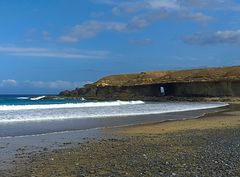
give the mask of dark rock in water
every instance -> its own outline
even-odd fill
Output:
[[[63,95],[67,97],[73,97],[78,96],[78,94],[77,90],[70,91],[66,90],[62,92],[61,91],[60,95]]]
[[[65,90],[58,95],[61,97],[83,97],[87,99],[113,99],[132,100],[136,99],[153,100],[158,100],[163,98],[180,97],[240,97],[240,66],[236,66],[234,67],[213,68],[201,69],[174,71],[150,72],[144,72],[137,74],[127,74],[108,76],[101,79],[95,83],[86,85],[82,88],[79,88],[71,91]]]

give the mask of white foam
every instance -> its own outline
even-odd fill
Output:
[[[114,106],[129,105],[140,104],[144,104],[144,102],[142,101],[121,101],[117,100],[119,101],[105,102],[95,102],[77,103],[73,103],[59,104],[55,104],[37,105],[4,105],[0,106],[0,111],[10,111],[25,110],[29,110],[46,109],[56,109],[71,108],[75,108],[92,107],[99,107]]]
[[[17,97],[18,100],[25,100],[29,99],[29,97]]]
[[[38,96],[40,97],[36,97],[30,98],[30,100],[35,101],[40,100],[46,97],[47,96]]]
[[[51,121],[63,120],[74,119],[104,118],[115,117],[132,116],[143,115],[149,115],[167,113],[176,112],[189,111],[205,109],[216,108],[225,106],[228,104],[220,103],[215,103],[211,104],[207,103],[164,103],[155,104],[155,103],[140,104],[141,101],[138,100],[139,104],[131,105],[127,105],[123,107],[118,106],[108,107],[88,107],[90,108],[85,107],[73,109],[61,109],[55,110],[57,109],[41,110],[38,111],[34,110],[18,111],[8,112],[4,111],[2,116],[0,110],[0,123],[28,122]],[[113,103],[111,102],[104,102],[107,103]],[[121,102],[121,100],[116,102]]]

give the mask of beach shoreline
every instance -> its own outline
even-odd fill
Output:
[[[17,174],[20,176],[28,175],[39,176],[45,176],[43,175],[53,176],[57,174],[61,176],[77,176],[76,173],[92,176],[102,173],[103,174],[98,176],[105,176],[112,173],[124,176],[131,176],[129,169],[125,172],[122,168],[128,165],[122,160],[116,161],[120,152],[127,153],[125,161],[132,161],[133,150],[140,151],[142,146],[141,141],[145,142],[144,146],[150,147],[149,151],[154,155],[165,151],[155,149],[161,144],[163,140],[169,142],[167,137],[179,137],[179,134],[183,134],[183,136],[193,136],[194,132],[198,134],[202,134],[208,132],[215,134],[220,131],[226,132],[231,131],[238,132],[240,125],[240,106],[236,104],[221,110],[211,110],[210,112],[206,112],[197,116],[193,119],[179,120],[163,122],[159,123],[159,122],[146,123],[135,125],[107,128],[92,131],[94,136],[85,135],[81,137],[77,136],[77,132],[73,131],[70,136],[65,133],[65,136],[60,135],[58,140],[53,136],[46,147],[42,146],[43,147],[34,150],[28,147],[17,150],[14,161],[12,164],[10,169],[0,169],[1,174],[5,174],[5,176],[13,176]],[[92,166],[91,163],[97,163],[97,159],[100,162],[102,158],[111,163],[114,161],[115,165],[119,165],[119,169],[108,165],[99,167],[97,166]],[[49,136],[39,138],[46,141],[50,140]],[[146,164],[140,159],[139,164],[141,166]],[[39,172],[39,167],[42,166],[45,170]],[[109,153],[116,154],[112,157],[107,155]],[[150,167],[149,169],[149,173],[153,174]],[[56,148],[51,147],[55,143]],[[73,160],[75,164],[69,163]],[[135,171],[132,175],[137,175]],[[27,149],[33,152],[30,152],[25,149]],[[148,141],[153,138],[154,140]],[[7,165],[8,161],[4,164]],[[187,114],[183,114],[185,117]],[[74,156],[68,154],[74,154]],[[142,176],[148,176],[147,174]],[[173,141],[172,143],[176,146]],[[61,162],[63,159],[64,163]],[[63,139],[59,141],[62,137]],[[138,161],[139,159],[134,159]]]
[[[155,131],[159,134],[171,133],[179,131],[183,131],[188,130],[197,129],[201,130],[208,129],[231,127],[231,126],[238,125],[238,119],[234,119],[233,117],[236,116],[240,115],[240,104],[232,104],[232,103],[220,109],[212,109],[215,111],[205,112],[201,115],[194,117],[181,119],[181,120],[176,119],[159,122],[147,123],[136,125],[124,126],[113,129],[114,128],[104,129],[107,131],[109,130],[116,133],[116,134],[129,135],[133,135],[150,133]],[[232,117],[231,116],[230,115],[226,121],[226,116],[222,116],[226,113],[231,113]],[[165,129],[161,132],[160,130],[154,130],[154,128],[159,128],[157,127]],[[221,124],[220,123],[221,121],[226,123]],[[199,125],[196,124],[199,123]]]
[[[189,108],[186,110],[182,108],[178,110],[162,110],[158,111],[156,107],[155,109],[156,113],[149,113],[150,111],[145,112],[143,111],[139,113],[138,112],[127,115],[111,116],[106,117],[101,115],[93,117],[86,117],[80,118],[68,117],[64,119],[62,118],[47,119],[39,118],[35,121],[34,118],[29,118],[33,121],[28,121],[20,118],[18,121],[9,121],[8,119],[4,120],[7,122],[0,122],[0,137],[7,137],[26,136],[48,134],[53,133],[73,131],[83,130],[98,129],[109,127],[118,127],[130,125],[135,125],[153,122],[158,122],[174,120],[185,119],[201,116],[201,115],[209,112],[221,110],[228,106],[223,103],[219,103],[219,105],[215,103],[211,104],[210,102],[205,105],[200,105],[203,103],[199,103],[200,108],[195,107]],[[154,106],[159,104],[152,103],[151,102],[145,104]],[[171,105],[159,105],[162,106],[170,106],[176,103],[168,103]],[[78,111],[79,110],[73,109],[68,111],[70,112]],[[184,102],[179,102],[180,104],[184,105]],[[55,110],[56,113],[59,110]],[[25,116],[26,112],[23,116]],[[52,114],[51,112],[48,114]]]

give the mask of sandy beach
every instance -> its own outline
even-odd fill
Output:
[[[171,121],[159,123],[154,123],[130,126],[100,129],[100,132],[106,137],[96,138],[89,136],[89,138],[82,138],[86,141],[80,141],[79,137],[74,139],[66,136],[64,141],[58,142],[56,146],[63,146],[60,148],[44,148],[31,152],[26,151],[26,149],[18,149],[10,169],[0,169],[1,176],[17,176],[22,177],[33,176],[38,177],[69,176],[73,177],[80,176],[219,176],[240,176],[240,165],[239,161],[240,153],[240,105],[231,105],[226,109],[216,113],[208,113],[203,117],[196,119],[177,121]],[[72,136],[76,135],[76,133],[72,133]]]
[[[239,50],[240,38],[240,0],[95,0],[0,0],[0,19],[1,23],[0,36],[0,177],[240,177],[240,54]]]

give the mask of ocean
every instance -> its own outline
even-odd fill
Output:
[[[215,108],[226,106],[224,103],[207,103],[185,102],[145,102],[140,100],[132,101],[89,101],[82,98],[78,99],[44,100],[45,95],[0,95],[0,136],[22,135],[43,133],[47,133],[72,130],[94,128],[108,126],[114,126],[116,122],[120,122],[128,117],[128,120],[134,117],[134,123],[139,123],[136,116],[150,115],[197,110]],[[113,119],[117,117],[117,120]],[[124,123],[119,124],[123,125]]]

